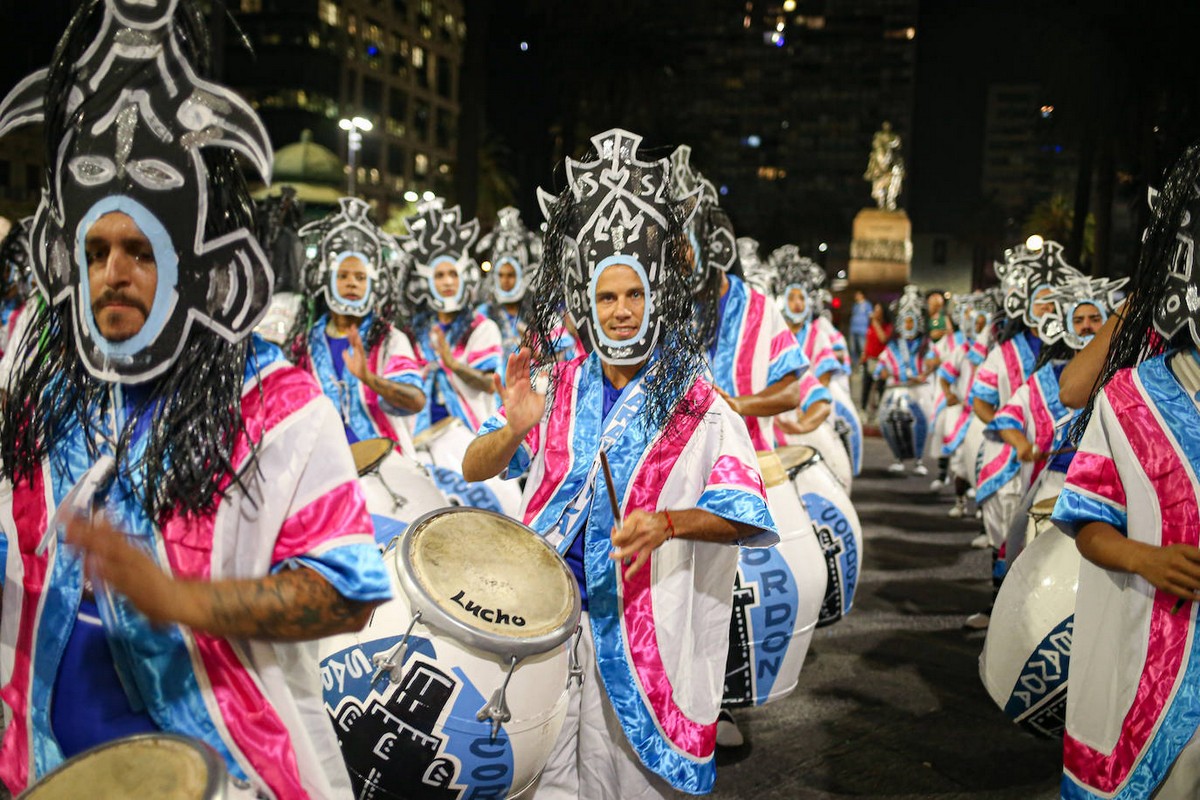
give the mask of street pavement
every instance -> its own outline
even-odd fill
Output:
[[[863,474],[854,481],[852,496],[864,529],[864,563],[853,611],[840,622],[816,632],[795,693],[771,705],[737,712],[747,744],[718,754],[717,800],[823,800],[852,797],[885,800],[945,800],[961,798],[988,800],[1047,800],[1058,797],[1062,742],[1036,738],[1012,724],[992,702],[979,679],[978,660],[985,634],[961,627],[968,614],[987,608],[991,597],[989,553],[967,546],[980,526],[975,519],[949,520],[949,494],[938,500],[928,489],[932,477],[890,476],[885,469],[892,459],[881,438],[866,439]]]

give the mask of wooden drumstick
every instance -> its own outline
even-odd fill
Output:
[[[605,478],[607,491],[616,528],[620,530],[622,526],[622,518],[611,471],[605,450],[600,450],[600,459]]]

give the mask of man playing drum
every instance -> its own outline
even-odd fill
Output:
[[[337,414],[309,374],[288,365],[278,349],[250,335],[272,293],[272,269],[252,235],[251,201],[233,151],[242,154],[267,179],[272,155],[265,130],[244,99],[196,75],[208,61],[205,17],[192,1],[153,5],[122,0],[83,4],[60,43],[56,63],[19,84],[0,107],[0,133],[27,122],[46,123],[48,188],[32,227],[35,278],[49,302],[35,310],[21,346],[37,352],[17,367],[0,422],[0,527],[8,544],[0,643],[0,693],[8,722],[0,749],[0,780],[18,792],[77,752],[126,734],[167,731],[203,741],[222,757],[233,777],[276,798],[350,797],[350,784],[335,738],[322,708],[315,638],[360,628],[391,592]]]
[[[679,791],[708,793],[714,784],[716,720],[722,696],[737,547],[772,545],[777,539],[746,425],[702,377],[706,355],[691,323],[693,304],[684,226],[696,203],[694,194],[679,202],[666,200],[667,162],[639,159],[639,136],[613,129],[593,138],[594,151],[586,161],[567,160],[568,189],[560,197],[542,196],[549,227],[525,348],[509,361],[502,413],[486,422],[463,463],[469,480],[530,471],[522,502],[523,520],[559,548],[574,572],[588,605],[577,650],[583,671],[582,686],[572,686],[567,722],[540,783],[538,797],[656,797]],[[553,344],[563,290],[568,312],[593,349],[592,354],[556,364]],[[599,457],[606,453],[620,510],[615,519]],[[531,388],[531,367],[547,392]]]

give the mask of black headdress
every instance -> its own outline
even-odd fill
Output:
[[[44,122],[48,143],[46,185],[31,233],[34,278],[50,303],[33,317],[23,345],[38,352],[18,369],[0,425],[0,459],[6,476],[15,481],[37,469],[49,445],[78,424],[89,432],[89,445],[104,432],[95,429],[111,401],[110,383],[153,382],[149,393],[155,419],[141,464],[145,477],[142,501],[149,513],[210,510],[229,480],[237,480],[231,458],[237,436],[244,435],[240,407],[247,350],[244,340],[265,310],[272,288],[272,270],[253,234],[253,207],[235,156],[241,154],[265,180],[270,178],[272,152],[265,129],[251,108],[231,90],[205,80],[209,47],[205,18],[194,0],[87,0],[69,23],[50,67],[23,80],[0,105],[0,135],[28,123]],[[130,216],[153,246],[157,270],[157,293],[142,331],[126,342],[109,342],[99,334],[92,313],[82,241],[93,221],[112,211]],[[114,447],[119,470],[127,473],[132,426],[127,424]]]
[[[779,309],[786,319],[793,324],[807,324],[819,311],[821,299],[820,294],[825,278],[824,270],[811,259],[800,254],[799,248],[795,245],[783,245],[772,252],[768,261],[768,268],[772,275],[771,294],[776,298]],[[805,298],[805,309],[800,315],[794,314],[787,305],[788,296],[792,290],[800,290]]]
[[[519,210],[513,207],[506,207],[499,210],[495,228],[479,240],[478,249],[491,263],[491,268],[484,280],[483,297],[494,305],[518,303],[525,297],[540,263],[542,246],[541,237],[527,228],[521,220]],[[498,278],[500,266],[510,265],[516,273],[516,281],[512,290],[504,291],[499,287]]]
[[[539,189],[539,199],[548,221],[541,269],[531,293],[539,302],[531,304],[525,343],[533,349],[535,366],[544,368],[556,361],[555,343],[564,303],[578,330],[603,361],[618,364],[636,364],[650,358],[646,380],[646,412],[652,425],[663,425],[678,408],[681,398],[705,368],[703,349],[692,323],[694,304],[689,282],[690,268],[685,228],[696,207],[697,193],[675,202],[668,194],[669,166],[667,160],[643,161],[638,151],[642,137],[614,128],[592,138],[593,149],[583,161],[565,160],[568,186],[558,197]],[[635,269],[647,289],[642,331],[633,342],[613,341],[604,336],[594,315],[594,285],[600,274],[610,265],[619,263]]]
[[[32,256],[28,233],[32,224],[32,216],[14,222],[8,232],[0,243],[0,300],[11,298],[21,302],[29,297],[33,288]]]

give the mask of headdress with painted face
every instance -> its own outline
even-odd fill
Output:
[[[473,305],[481,279],[479,268],[470,255],[470,248],[479,234],[479,221],[474,219],[464,223],[461,218],[461,209],[457,206],[446,209],[440,197],[420,207],[417,214],[405,219],[410,234],[400,239],[401,247],[413,260],[405,294],[412,303],[423,305],[436,312],[455,313]],[[442,296],[435,286],[435,276],[439,269],[453,269],[458,278],[458,288],[453,296]]]
[[[920,338],[924,333],[925,303],[921,289],[915,285],[910,284],[905,286],[902,295],[894,302],[894,330],[898,336],[910,341]],[[911,326],[907,324],[909,320],[913,321]]]
[[[306,261],[303,284],[307,297],[322,297],[332,312],[355,317],[364,317],[394,303],[405,280],[405,259],[396,240],[373,222],[369,216],[370,206],[359,198],[340,198],[338,210],[326,217],[303,226],[298,232],[305,245]],[[343,297],[338,288],[338,272],[344,266],[361,266],[367,276],[362,296],[358,298]]]
[[[744,267],[739,264],[735,233],[729,216],[719,205],[719,195],[713,183],[705,178],[690,163],[691,149],[689,145],[680,145],[670,155],[670,195],[673,200],[680,201],[699,192],[699,206],[687,228],[687,236],[693,252],[695,263],[692,275],[693,291],[700,292],[715,272],[723,273],[744,274]]]
[[[687,227],[697,207],[700,189],[675,201],[669,195],[670,168],[667,159],[643,160],[638,150],[642,137],[621,129],[611,129],[592,138],[593,151],[585,161],[566,160],[568,191],[560,198],[539,189],[539,201],[548,220],[563,212],[570,216],[562,223],[564,238],[561,267],[567,309],[579,329],[606,364],[641,364],[660,344],[665,322],[659,290],[670,282],[665,272],[682,266],[671,259],[671,231],[680,226]],[[641,326],[634,339],[617,341],[608,337],[600,326],[595,303],[596,282],[607,268],[621,264],[634,270],[645,289],[645,306]]]
[[[28,233],[32,225],[32,217],[28,217],[13,223],[8,232],[0,243],[0,300],[12,297],[20,302],[26,299],[32,294],[33,285],[32,257]]]
[[[1058,242],[1047,240],[1039,250],[1031,250],[1021,244],[1007,253],[1004,268],[997,264],[997,273],[1001,278],[1004,295],[1005,310],[1010,318],[1020,318],[1031,328],[1039,327],[1039,319],[1034,313],[1034,306],[1044,303],[1038,296],[1046,291],[1062,285],[1069,281],[1086,277],[1080,271],[1066,262],[1063,256],[1063,246]]]
[[[478,249],[492,264],[484,283],[484,295],[493,301],[502,304],[519,303],[524,297],[534,277],[541,258],[541,237],[527,228],[521,220],[519,210],[513,207],[506,207],[499,210],[495,228],[479,240]],[[503,267],[510,267],[515,273],[515,284],[507,291],[500,286],[500,272]]]
[[[797,245],[785,245],[773,250],[768,260],[768,268],[773,276],[771,293],[775,296],[780,311],[788,321],[794,324],[806,324],[820,312],[822,302],[821,289],[825,279],[824,270],[811,259],[801,255]],[[797,290],[804,295],[804,311],[797,314],[790,309],[788,302],[789,295]]]
[[[1073,350],[1081,350],[1093,339],[1095,334],[1080,335],[1075,332],[1074,320],[1077,310],[1086,305],[1094,306],[1099,313],[1099,324],[1102,325],[1117,302],[1128,279],[1092,279],[1081,277],[1059,285],[1044,297],[1044,301],[1053,305],[1053,311],[1042,316],[1038,328],[1039,336],[1046,345],[1061,341]]]
[[[1196,248],[1200,233],[1200,183],[1177,180],[1172,187],[1171,203],[1180,207],[1173,210],[1178,222],[1165,219],[1163,197],[1157,189],[1149,188],[1148,201],[1154,219],[1151,224],[1165,220],[1174,229],[1175,242],[1166,255],[1167,265],[1159,269],[1165,273],[1161,293],[1157,295],[1152,318],[1154,329],[1169,342],[1186,329],[1195,345],[1200,346],[1200,277],[1196,268]],[[1180,163],[1186,163],[1190,154],[1195,161],[1194,146]],[[1143,240],[1147,242],[1150,229],[1143,233]]]
[[[76,346],[86,368],[97,379],[131,383],[152,379],[169,369],[185,346],[193,326],[204,326],[233,343],[249,334],[265,310],[272,291],[273,270],[245,221],[253,221],[248,197],[231,190],[233,181],[241,182],[233,156],[236,150],[265,181],[271,176],[272,150],[265,128],[251,107],[230,89],[201,78],[206,43],[192,40],[204,35],[203,18],[191,0],[91,0],[76,14],[63,38],[65,43],[94,30],[92,42],[74,62],[34,73],[16,86],[0,106],[0,135],[26,124],[45,122],[50,146],[47,187],[31,230],[35,280],[51,304],[69,303]],[[110,212],[127,213],[153,246],[158,286],[147,319],[137,335],[115,343],[102,336],[93,317],[84,240],[93,223]]]

